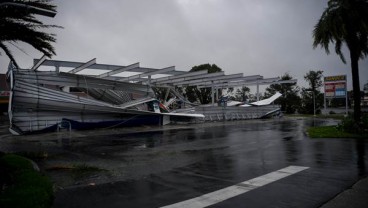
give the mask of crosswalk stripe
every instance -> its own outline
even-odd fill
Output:
[[[294,166],[290,166],[267,174],[245,181],[235,185],[231,186],[209,193],[205,194],[201,196],[173,204],[162,207],[163,208],[200,208],[210,206],[247,192],[268,184],[297,173],[304,170],[308,169],[310,167]]]

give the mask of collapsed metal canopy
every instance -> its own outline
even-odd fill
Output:
[[[100,64],[94,63],[90,65],[87,64],[88,63],[67,61],[53,60],[45,60],[39,65],[42,66],[48,66],[55,67],[55,70],[58,71],[60,67],[73,68],[75,69],[80,67],[86,64],[87,66],[82,69],[90,69],[107,70],[110,72],[117,72],[103,75],[103,77],[108,77],[118,73],[126,71],[133,72],[143,73],[154,72],[161,69],[147,68],[141,67],[140,68],[139,63],[133,64],[131,66],[112,65],[108,64]],[[175,71],[167,72],[164,74],[173,75],[177,75],[187,73],[184,71],[179,71],[173,70]],[[41,59],[34,59],[34,64],[38,63]],[[93,62],[94,58],[89,62]]]
[[[95,58],[85,63],[81,62],[77,62],[54,60],[46,60],[44,56],[40,59],[34,59],[35,66],[31,69],[36,70],[41,66],[53,66],[58,73],[60,67],[74,68],[67,73],[75,73],[80,72],[81,75],[84,69],[92,69],[105,70],[108,72],[104,72],[94,77],[123,82],[131,82],[129,81],[141,82],[147,85],[158,87],[179,87],[196,86],[200,88],[224,88],[245,86],[254,85],[266,85],[270,84],[293,83],[297,81],[296,79],[292,80],[280,80],[279,77],[271,78],[264,78],[260,75],[244,76],[242,73],[226,75],[224,72],[208,73],[208,71],[198,71],[194,72],[176,71],[174,66],[161,69],[148,68],[140,67],[139,63],[135,63],[130,65],[125,66],[105,64],[97,64]],[[140,73],[126,77],[118,76],[116,75],[123,72],[133,72]],[[151,77],[154,75],[166,75],[165,77],[155,78]],[[91,76],[93,75],[83,74],[86,75]]]
[[[56,72],[59,72],[59,67],[75,68],[68,72],[73,73],[81,72],[85,69],[91,69],[108,70],[94,77],[110,80],[114,80],[120,82],[139,82],[149,87],[162,87],[167,88],[167,93],[175,87],[181,87],[196,86],[199,88],[211,88],[212,104],[214,106],[215,98],[215,89],[220,89],[256,85],[257,101],[259,100],[259,85],[265,85],[287,83],[294,83],[298,81],[296,79],[290,80],[282,80],[278,77],[272,78],[265,78],[260,75],[244,76],[243,73],[233,74],[227,75],[223,72],[209,73],[206,70],[193,72],[177,71],[174,66],[161,69],[147,68],[140,67],[138,63],[125,66],[102,64],[97,64],[95,58],[85,63],[79,62],[62,61],[54,60],[46,60],[44,56],[40,59],[34,59],[35,66],[31,68],[35,70],[40,66],[54,66]],[[117,74],[124,72],[135,72],[141,74],[132,75],[127,77],[117,76]],[[160,75],[167,75],[159,78],[153,78],[152,75]],[[85,74],[85,75],[92,76],[92,75]],[[218,96],[216,92],[216,97]]]
[[[189,86],[210,87],[212,91],[212,106],[219,93],[215,93],[214,89],[219,89],[253,84],[257,85],[257,96],[259,85],[295,81],[297,80],[280,81],[278,77],[266,79],[259,75],[245,76],[241,73],[227,75],[223,72],[210,73],[206,70],[194,72],[177,71],[173,66],[160,69],[140,67],[139,63],[124,66],[104,64],[97,64],[95,58],[85,63],[80,62],[58,61],[46,60],[45,56],[40,59],[35,59],[33,68],[27,69],[21,69],[14,67],[10,62],[8,71],[11,90],[8,113],[11,126],[11,131],[15,134],[25,133],[35,131],[46,131],[65,127],[82,129],[96,126],[103,127],[155,124],[163,125],[175,121],[199,118],[204,118],[204,114],[193,114],[192,110],[187,108],[180,112],[175,110],[175,106],[180,105],[177,109],[181,109],[181,103],[188,103],[191,107],[197,105],[188,101],[181,93],[177,92],[175,87],[185,87]],[[156,98],[157,87],[166,87],[165,99]],[[55,70],[47,71],[38,69],[42,66],[55,67]],[[166,76],[159,78],[154,75],[161,75]],[[181,102],[174,103],[176,99]],[[171,108],[166,107],[172,104]],[[90,69],[98,69],[94,71]]]

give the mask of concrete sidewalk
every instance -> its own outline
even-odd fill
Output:
[[[362,179],[352,186],[351,189],[348,189],[342,192],[333,199],[322,206],[320,207],[323,208],[347,208],[345,207],[354,208],[364,208],[368,207],[368,177]]]

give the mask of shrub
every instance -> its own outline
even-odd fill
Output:
[[[49,179],[33,169],[33,166],[29,160],[20,156],[11,154],[7,154],[0,157],[0,169],[5,171],[0,171],[1,175],[2,181],[0,181],[2,186],[2,192],[0,196],[0,207],[37,207],[42,208],[51,207],[53,198],[53,188],[52,184]]]
[[[337,128],[342,131],[350,133],[358,133],[360,132],[359,127],[360,126],[356,123],[351,115],[346,116],[348,117],[343,118],[341,122],[338,124]]]
[[[353,116],[350,114],[342,120],[338,125],[337,128],[340,130],[350,133],[362,133],[367,132],[368,128],[368,114],[364,114],[361,119],[361,123],[359,123],[359,124],[355,122]]]
[[[368,130],[368,113],[364,113],[366,114],[363,114],[362,119],[362,125],[363,131],[367,132]]]

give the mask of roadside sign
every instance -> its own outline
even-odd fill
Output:
[[[346,95],[346,83],[336,82],[330,82],[332,83],[327,82],[326,84],[325,82],[325,94],[326,98],[344,98]]]
[[[347,107],[348,109],[347,102],[347,80],[346,75],[338,75],[334,76],[328,76],[324,77],[324,99],[325,111],[326,109],[326,98],[345,98],[346,100],[345,105],[346,103],[346,115],[347,113]]]
[[[325,84],[327,82],[335,82],[339,81],[346,82],[346,75],[339,75],[335,76],[332,76],[324,77]]]

